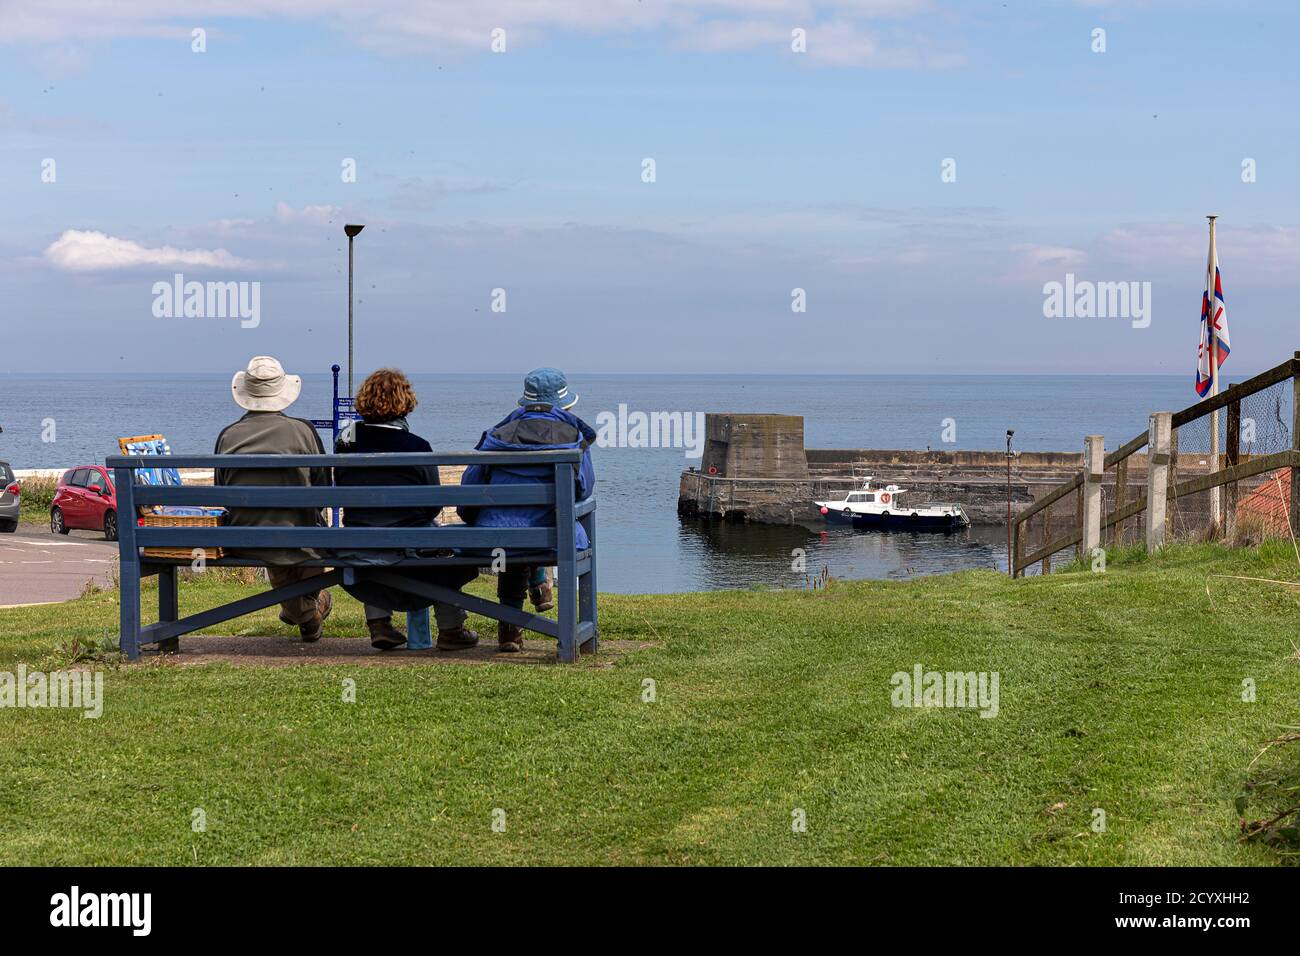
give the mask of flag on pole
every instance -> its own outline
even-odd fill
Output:
[[[1211,328],[1217,338],[1217,364],[1221,367],[1230,352],[1230,348],[1225,305],[1215,244],[1212,232],[1206,289],[1204,293],[1200,326],[1200,337],[1195,387],[1198,396],[1205,397],[1210,391],[1214,377],[1211,365]],[[1211,275],[1213,279],[1213,292],[1210,288]]]

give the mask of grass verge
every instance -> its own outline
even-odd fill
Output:
[[[1296,590],[1237,578],[1300,579],[1289,541],[1242,553],[1211,545],[1173,547],[1149,558],[1117,554],[1102,574],[1081,571],[1013,582],[987,571],[900,582],[836,582],[826,590],[601,597],[602,636],[655,642],[606,666],[302,666],[271,668],[104,664],[106,709],[98,721],[57,710],[0,709],[0,862],[11,864],[1148,864],[1265,865],[1291,859],[1284,845],[1240,838],[1240,816],[1267,818],[1279,797],[1263,783],[1295,780],[1298,748],[1275,746],[1250,765],[1265,743],[1300,723]],[[64,667],[116,632],[116,594],[105,590],[63,605],[0,610],[0,670]],[[1000,704],[992,720],[971,710],[894,708],[890,676],[917,664],[928,670],[999,672]],[[246,594],[249,585],[212,576],[182,586],[183,614]],[[288,641],[291,631],[266,610],[216,629]],[[364,634],[361,607],[339,593],[327,639]],[[346,680],[355,681],[356,703],[342,702]],[[193,830],[194,811],[203,810],[207,829]],[[791,826],[802,811],[806,833]]]

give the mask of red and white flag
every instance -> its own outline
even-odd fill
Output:
[[[1198,396],[1205,397],[1209,392],[1213,383],[1211,328],[1217,340],[1217,364],[1221,367],[1231,351],[1227,323],[1226,310],[1217,256],[1217,250],[1212,228],[1211,233],[1206,288],[1203,297],[1195,388]]]

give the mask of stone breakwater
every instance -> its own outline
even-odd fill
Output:
[[[711,414],[706,416],[704,453],[700,465],[680,474],[678,512],[682,518],[702,518],[774,524],[819,524],[823,521],[813,501],[835,498],[860,485],[865,476],[873,476],[876,484],[897,484],[909,491],[908,504],[959,503],[975,524],[1005,525],[1007,509],[1006,451],[955,451],[878,449],[805,449],[803,442],[803,419],[798,416],[755,414]],[[1083,452],[1023,451],[1012,460],[1010,490],[1013,514],[1080,472]],[[1140,489],[1146,481],[1145,455],[1130,458],[1128,489]],[[1185,474],[1205,469],[1204,456],[1179,455],[1179,467]],[[1053,527],[1062,534],[1073,524],[1073,516],[1061,509]],[[1105,482],[1113,487],[1113,471]]]

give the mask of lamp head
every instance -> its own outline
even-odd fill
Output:
[[[345,234],[351,239],[360,233],[364,228],[364,224],[347,224],[344,228]]]

